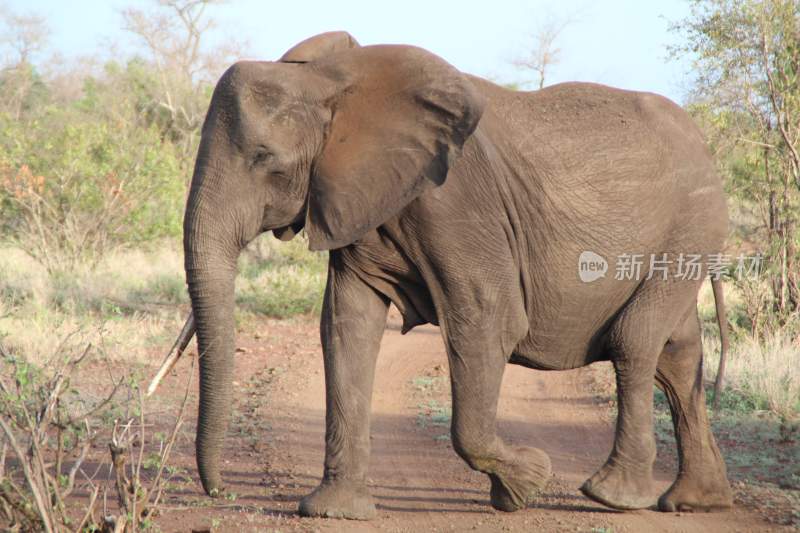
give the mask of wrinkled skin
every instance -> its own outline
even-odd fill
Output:
[[[639,279],[616,280],[613,269],[592,284],[579,281],[577,259],[587,249],[611,260],[625,253],[711,254],[720,251],[727,231],[727,214],[721,185],[699,131],[679,107],[659,96],[582,83],[559,84],[536,92],[514,92],[462,73],[427,51],[405,46],[361,47],[345,32],[313,37],[291,50],[278,62],[241,62],[228,69],[217,85],[207,116],[185,216],[186,273],[197,326],[201,368],[197,461],[203,486],[210,495],[221,491],[220,456],[230,411],[234,348],[233,291],[237,255],[250,240],[269,229],[285,240],[304,227],[312,249],[331,251],[321,326],[327,389],[326,455],[323,481],[299,506],[303,515],[366,519],[376,513],[365,482],[369,451],[369,421],[373,371],[390,301],[403,313],[405,331],[425,322],[440,326],[450,362],[453,401],[452,440],[456,452],[473,468],[490,476],[492,506],[509,512],[528,505],[550,477],[550,460],[540,449],[508,446],[495,433],[497,399],[506,363],[546,370],[574,369],[600,360],[612,360],[617,374],[619,410],[615,442],[607,462],[581,487],[585,495],[617,509],[638,509],[657,503],[651,476],[655,450],[652,425],[653,379],[665,390],[673,415],[680,457],[678,478],[657,504],[663,511],[722,508],[732,504],[724,464],[708,426],[702,382],[702,353],[696,303],[700,280],[647,279],[647,262]]]

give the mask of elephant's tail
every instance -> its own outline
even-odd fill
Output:
[[[717,409],[723,383],[727,355],[729,348],[728,330],[726,314],[723,288],[721,279],[712,277],[711,281],[715,304],[721,343],[720,356],[719,364],[714,386],[713,408]]]

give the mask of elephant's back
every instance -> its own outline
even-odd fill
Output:
[[[602,228],[614,234],[614,227],[644,226],[641,230],[652,235],[640,235],[643,242],[653,241],[670,226],[690,222],[696,226],[697,240],[723,242],[727,229],[727,215],[721,181],[702,134],[689,115],[675,103],[657,94],[624,90],[593,83],[572,82],[555,85],[536,91],[514,91],[475,77],[473,82],[489,101],[481,125],[491,139],[499,139],[500,149],[528,164],[517,180],[535,180],[539,186],[534,189],[549,196],[547,203],[530,197],[536,208],[574,214],[575,224],[595,233]]]
[[[670,170],[680,171],[682,165],[695,171],[690,175],[682,174],[676,178],[718,181],[703,135],[690,116],[679,106],[665,97],[652,93],[624,90],[595,83],[579,82],[562,83],[534,91],[514,91],[477,77],[471,77],[472,83],[488,99],[484,122],[489,129],[505,132],[504,136],[520,154],[543,169],[545,174],[558,175],[562,178],[600,178],[611,170],[624,174],[627,167],[641,175],[664,175]]]

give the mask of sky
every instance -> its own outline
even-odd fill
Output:
[[[570,20],[555,43],[561,51],[559,64],[553,68],[546,81],[548,85],[564,81],[592,81],[624,88],[660,93],[680,103],[684,101],[691,73],[688,61],[667,60],[667,45],[676,41],[676,36],[668,30],[670,24],[689,15],[689,4],[684,0],[410,0],[397,1],[358,0],[233,0],[208,10],[217,23],[209,42],[213,45],[232,38],[246,43],[247,58],[275,60],[297,42],[322,31],[343,30],[350,32],[362,45],[386,43],[412,44],[432,51],[463,71],[490,78],[501,83],[533,82],[537,76],[512,65],[533,46],[535,32],[548,20]],[[0,5],[18,14],[37,14],[46,17],[50,28],[49,47],[42,58],[55,52],[67,60],[88,56],[104,57],[131,54],[135,49],[134,41],[122,29],[121,10],[126,7],[152,8],[155,0],[0,0]]]

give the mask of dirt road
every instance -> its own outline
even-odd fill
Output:
[[[373,402],[372,455],[369,484],[378,504],[378,519],[368,522],[297,518],[297,501],[317,484],[322,471],[324,427],[324,377],[315,324],[270,322],[253,334],[241,334],[237,361],[238,391],[234,419],[228,440],[224,476],[228,484],[226,501],[211,500],[200,495],[196,480],[169,498],[168,511],[158,521],[163,530],[262,531],[266,530],[353,531],[617,531],[775,531],[746,508],[715,514],[660,513],[654,511],[616,512],[583,497],[576,488],[602,464],[610,450],[613,431],[613,412],[597,391],[597,382],[609,379],[610,368],[592,368],[569,372],[538,372],[509,365],[505,376],[499,410],[499,431],[508,442],[538,446],[551,455],[554,477],[539,501],[528,509],[507,515],[493,510],[488,503],[489,479],[471,470],[455,455],[449,440],[449,390],[446,361],[438,329],[427,325],[401,337],[397,317],[393,317],[384,337],[377,370]],[[189,476],[196,479],[190,430],[177,458]],[[660,486],[666,490],[674,474],[660,461],[657,476]],[[175,385],[183,378],[179,375],[170,378]]]

